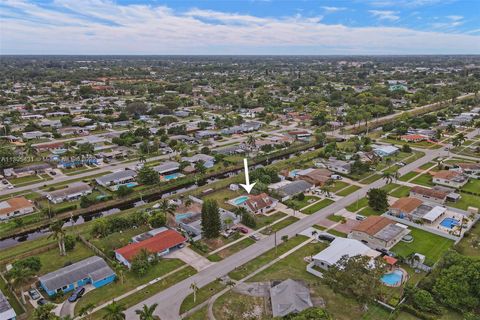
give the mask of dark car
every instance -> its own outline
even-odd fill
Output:
[[[335,240],[335,237],[327,234],[319,234],[318,237],[319,240],[323,240],[331,242]]]
[[[82,297],[85,292],[85,288],[81,287],[79,288],[77,288],[74,292],[68,299],[69,302],[74,302],[80,298]]]
[[[389,257],[394,257],[396,256],[395,253],[388,250],[384,248],[377,248],[376,251],[380,252],[384,255],[391,256]]]
[[[46,299],[42,298],[38,300],[37,303],[40,307],[41,306],[47,304],[48,302]]]
[[[37,300],[42,297],[40,295],[36,289],[32,289],[28,291],[29,296],[34,300]]]

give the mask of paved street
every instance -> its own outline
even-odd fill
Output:
[[[191,277],[186,279],[130,308],[126,310],[127,319],[138,319],[135,310],[140,308],[145,304],[150,305],[154,303],[159,303],[155,313],[163,320],[175,320],[179,318],[179,312],[181,303],[186,296],[191,293],[190,284],[194,282],[201,287],[228,273],[236,268],[266,252],[274,247],[274,236],[272,235],[219,262],[214,264]],[[331,214],[339,211],[349,204],[360,198],[364,197],[370,188],[378,188],[385,185],[385,180],[380,179],[339,200],[327,207],[288,226],[277,233],[278,240],[285,235],[292,237],[324,218]],[[425,156],[399,169],[400,174],[405,174],[412,170],[430,161],[439,156],[447,156],[447,152],[442,149],[435,150],[424,150]]]

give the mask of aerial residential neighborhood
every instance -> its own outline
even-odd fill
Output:
[[[296,1],[72,1],[24,1],[3,2],[1,6],[0,52],[0,320],[179,320],[281,319],[286,320],[480,320],[480,50],[478,4],[474,1]]]

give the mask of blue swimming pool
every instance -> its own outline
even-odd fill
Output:
[[[172,174],[166,175],[165,174],[164,179],[167,181],[175,179],[181,176],[181,174],[179,173],[174,173]]]
[[[382,276],[381,281],[385,284],[391,286],[396,286],[400,285],[403,277],[403,273],[402,271],[397,269],[392,272],[386,274]]]
[[[440,225],[446,228],[451,229],[460,224],[460,221],[456,219],[452,218],[446,218],[441,221]]]
[[[243,196],[233,199],[233,203],[238,206],[239,205],[240,205],[246,201],[248,200],[248,196]]]

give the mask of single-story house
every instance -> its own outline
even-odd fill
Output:
[[[16,313],[10,304],[8,300],[1,290],[0,292],[0,319],[3,320],[15,320],[17,315],[16,314]]]
[[[147,250],[152,255],[162,256],[179,247],[188,240],[178,232],[170,229],[167,229],[145,240],[138,242],[129,244],[119,249],[115,250],[115,256],[117,260],[129,268],[131,267],[131,264],[136,255],[143,249]]]
[[[31,131],[29,132],[23,132],[22,135],[25,140],[28,140],[39,139],[43,137],[51,137],[51,133],[47,132],[35,131]]]
[[[37,164],[25,166],[23,167],[6,169],[4,170],[4,174],[7,178],[8,177],[12,176],[17,178],[27,176],[45,173],[45,171],[50,169],[52,168],[50,164],[44,163],[42,164]]]
[[[240,205],[245,208],[250,212],[255,214],[259,214],[268,212],[274,209],[279,202],[265,193],[260,193],[262,194],[256,195],[251,194],[247,196],[249,198]]]
[[[480,178],[480,163],[456,163],[453,168],[452,170],[458,171],[472,178]]]
[[[338,262],[345,256],[352,257],[360,255],[367,256],[374,258],[380,255],[380,252],[372,249],[358,240],[338,237],[336,237],[331,243],[328,247],[319,253],[312,257],[313,264],[317,267],[327,270]]]
[[[127,184],[131,182],[134,182],[137,175],[136,171],[128,169],[125,170],[116,172],[115,172],[99,177],[95,179],[98,184],[105,187],[112,188],[116,189],[116,186],[123,185]]]
[[[332,172],[326,169],[314,169],[312,170],[311,170],[307,173],[301,173],[297,174],[297,178],[305,181],[315,186],[322,186],[326,183],[331,179]]]
[[[464,186],[468,181],[468,177],[460,172],[448,170],[441,170],[439,171],[434,173],[432,179],[433,183],[446,186],[453,187],[458,189]]]
[[[310,296],[310,291],[308,287],[297,281],[290,279],[286,279],[270,288],[270,297],[273,317],[283,317],[289,314],[295,314],[313,306]]]
[[[92,193],[92,187],[88,183],[80,182],[75,182],[70,184],[65,188],[64,188],[50,192],[48,192],[46,196],[51,202],[56,204],[61,203],[65,201],[70,201]]]
[[[153,167],[152,169],[156,171],[157,173],[162,174],[174,172],[180,169],[180,165],[178,162],[172,161],[168,161]]]
[[[417,198],[404,197],[399,199],[395,202],[389,207],[389,214],[401,218],[412,218],[412,215],[415,210],[423,204],[423,201]]]
[[[339,173],[348,174],[351,172],[351,164],[352,163],[341,160],[335,159],[330,159],[325,163],[325,167],[329,170]]]
[[[6,220],[15,217],[27,214],[34,212],[35,207],[30,201],[23,197],[17,197],[6,200],[0,202],[0,220]]]
[[[282,197],[281,201],[284,201],[289,199],[298,194],[306,192],[314,188],[314,185],[304,180],[297,180],[285,184],[285,185],[277,189],[278,194]]]
[[[215,160],[213,156],[208,155],[204,154],[197,154],[191,157],[182,157],[181,160],[184,161],[188,162],[192,164],[196,163],[200,161],[203,161],[204,165],[206,168],[210,168],[214,166],[214,164]]]
[[[101,287],[114,281],[116,277],[115,273],[101,257],[93,256],[39,277],[40,285],[50,297],[60,293],[64,293],[72,291],[76,288],[90,284],[94,287],[97,288]]]
[[[374,145],[372,149],[373,152],[378,156],[383,157],[387,157],[396,154],[399,150],[400,149],[394,146],[376,145],[375,145]]]
[[[408,134],[406,135],[402,135],[401,138],[402,141],[411,142],[418,142],[425,141],[429,140],[429,137],[424,135],[418,134]]]
[[[358,240],[367,245],[373,249],[389,249],[399,242],[402,238],[411,231],[404,225],[382,216],[371,216],[353,227],[348,237],[352,239]]]
[[[410,189],[410,191],[409,196],[412,197],[417,198],[421,200],[438,202],[439,203],[443,204],[446,200],[449,193],[448,192],[436,189],[432,189],[420,186],[415,186]]]

